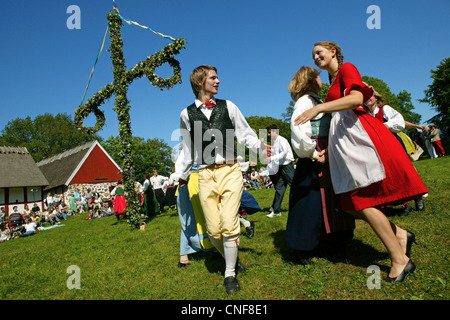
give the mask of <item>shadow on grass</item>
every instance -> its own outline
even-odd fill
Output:
[[[192,261],[203,261],[205,266],[209,273],[219,273],[224,277],[225,265],[225,261],[221,254],[211,248],[210,250],[204,251],[200,251],[189,255],[189,259]],[[241,252],[250,251],[255,252],[251,249],[245,248],[238,251]]]
[[[312,253],[312,257],[321,258],[325,259],[333,263],[343,263],[365,268],[370,265],[374,264],[379,261],[390,257],[386,252],[381,252],[357,239],[351,239],[338,245],[335,241],[322,242]],[[301,264],[301,260],[299,254],[294,250],[287,247],[286,242],[285,230],[280,230],[271,234],[275,246],[279,251],[283,260],[283,261],[295,264]],[[385,267],[379,266],[383,269]]]
[[[152,214],[148,216],[140,216],[141,223],[142,222],[146,222],[144,223],[148,224],[155,219],[160,218],[171,217],[178,216],[178,214],[177,210],[173,208],[169,208],[169,209],[162,212],[157,212]],[[125,215],[121,215],[118,219],[116,215],[114,221],[111,225],[116,225],[120,223],[127,223],[127,219],[126,214]]]

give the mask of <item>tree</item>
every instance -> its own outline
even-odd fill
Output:
[[[270,117],[267,116],[263,117],[255,116],[251,116],[246,118],[249,125],[256,133],[259,138],[264,138],[264,141],[270,145],[271,143],[270,139],[268,139],[266,128],[274,123],[279,129],[279,134],[286,138],[290,141],[291,132],[290,128],[290,124],[283,121],[283,120]],[[261,154],[258,155],[256,168],[258,169],[262,166],[266,165],[261,157]],[[249,150],[245,147],[245,153],[246,157],[245,161],[249,161]]]
[[[39,115],[34,119],[28,116],[24,119],[18,118],[9,122],[2,131],[0,138],[0,145],[26,147],[35,161],[38,162],[83,144],[95,140],[102,141],[102,138],[96,135],[90,135],[83,133],[75,128],[73,119],[67,114],[59,113],[56,116],[46,113],[43,115]]]
[[[424,99],[418,100],[421,102],[429,103],[431,106],[438,114],[427,121],[429,123],[434,122],[438,127],[445,128],[450,128],[450,122],[449,116],[450,112],[450,57],[449,57],[441,61],[440,65],[435,70],[431,70],[431,77],[433,81],[424,92],[426,94]]]
[[[397,95],[393,93],[387,84],[383,81],[377,78],[363,76],[362,79],[364,82],[371,86],[380,94],[386,99],[386,104],[390,106],[401,114],[406,121],[413,123],[420,124],[421,119],[420,115],[412,111],[414,107],[411,100],[411,94],[405,90],[401,91]]]
[[[165,176],[169,175],[174,164],[171,158],[171,154],[172,148],[162,140],[158,139],[149,139],[145,140],[139,137],[133,137],[131,142],[133,151],[132,159],[134,164],[134,169],[135,181],[144,181],[144,174],[147,173],[151,175],[153,169],[158,170],[158,173]],[[117,137],[110,136],[102,145],[105,149],[118,164],[121,168],[123,164],[123,158],[121,155],[122,150],[120,137],[116,136]]]

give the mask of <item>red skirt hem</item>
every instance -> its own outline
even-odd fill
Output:
[[[361,123],[371,139],[379,155],[385,169],[386,177],[384,180],[372,184],[366,187],[354,190],[341,194],[340,198],[342,209],[348,211],[359,211],[366,208],[373,207],[378,207],[382,205],[392,205],[401,204],[411,200],[419,198],[428,192],[425,186],[408,156],[399,142],[391,132],[378,120],[361,109],[354,109]]]

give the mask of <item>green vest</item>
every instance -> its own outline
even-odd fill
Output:
[[[321,119],[317,120],[310,120],[312,131],[312,136],[317,137],[323,137],[328,136],[330,125],[331,117],[332,117],[330,113],[325,113]]]
[[[332,117],[331,113],[327,113],[323,114],[322,118],[317,120],[310,120],[312,131],[312,136],[315,137],[323,137],[328,136],[330,126],[330,122]],[[323,103],[316,97],[310,94],[310,97],[319,103]]]
[[[236,158],[237,154],[235,146],[235,141],[234,126],[229,116],[226,101],[222,100],[216,99],[216,106],[214,106],[209,120],[195,104],[190,105],[187,109],[191,130],[191,141],[194,152],[201,153],[201,159],[193,157],[200,164],[214,164],[216,153],[221,154],[225,159]]]

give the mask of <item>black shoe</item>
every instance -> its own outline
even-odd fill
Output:
[[[235,272],[238,273],[245,273],[246,271],[246,270],[245,266],[241,263],[239,259],[238,258],[236,264],[235,268]]]
[[[224,279],[224,283],[226,290],[227,293],[230,294],[235,293],[233,292],[239,291],[240,287],[238,281],[235,276],[229,276]]]
[[[306,251],[297,251],[297,253],[294,259],[297,264],[304,265],[304,266],[313,264],[311,253]]]
[[[422,198],[418,199],[415,200],[416,208],[417,211],[423,211],[425,210],[423,198],[421,197]]]
[[[402,216],[408,216],[411,211],[413,210],[410,204],[409,203],[405,205],[404,210],[400,213],[397,215]]]
[[[189,264],[185,263],[178,262],[178,267],[181,268],[185,267]]]
[[[397,277],[393,278],[387,277],[385,280],[386,283],[403,282],[406,277],[410,274],[413,273],[416,268],[416,267],[412,261],[410,259],[407,264],[403,270]]]
[[[414,233],[407,231],[407,236],[406,249],[406,253],[405,253],[407,257],[410,257],[411,249],[413,243],[416,243],[415,238],[416,238]]]
[[[248,239],[250,239],[254,236],[255,224],[253,221],[250,221],[250,226],[248,227],[246,227],[246,235]]]

